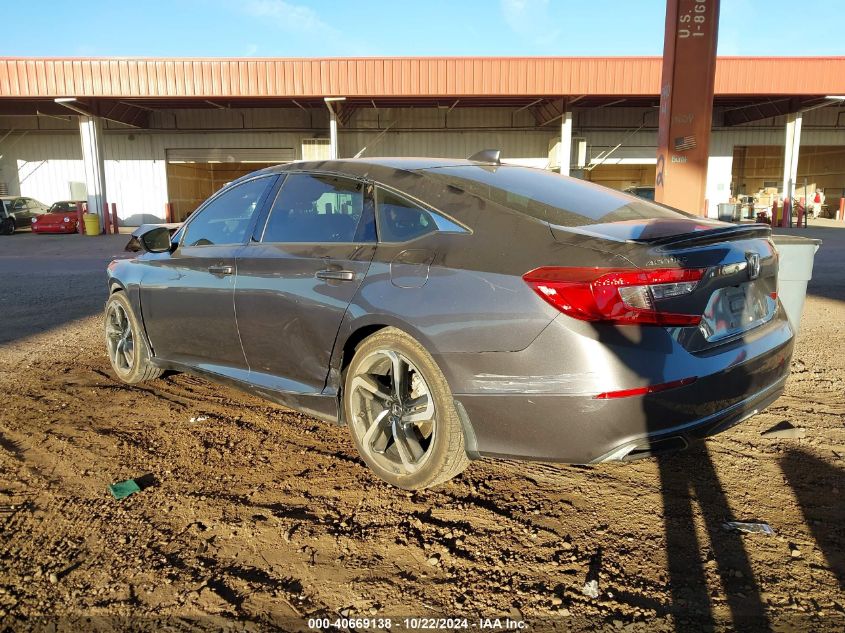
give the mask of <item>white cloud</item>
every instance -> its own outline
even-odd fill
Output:
[[[245,5],[246,12],[255,17],[271,19],[281,28],[291,31],[314,33],[320,32],[324,33],[337,31],[333,27],[321,19],[317,12],[307,6],[294,4],[280,0],[252,0]]]
[[[548,10],[549,0],[500,0],[501,11],[505,22],[510,29],[525,40],[542,48],[549,47],[557,42],[560,34],[560,29],[553,29],[548,26],[554,22],[550,18]]]
[[[282,0],[250,0],[243,3],[234,3],[238,11],[268,26],[289,33],[294,37],[284,39],[305,39],[320,46],[322,55],[352,56],[374,55],[367,40],[357,36],[357,31],[341,30],[323,19],[317,11],[308,6]],[[263,44],[260,49],[264,55],[272,55],[276,47]],[[287,55],[292,51],[287,50]]]

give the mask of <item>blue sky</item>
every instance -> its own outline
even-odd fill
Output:
[[[5,2],[3,7],[4,33],[0,47],[0,56],[249,56],[264,57],[457,55],[661,55],[666,0],[183,0],[107,1],[79,0],[53,3],[47,8],[41,1]],[[721,0],[719,55],[845,55],[843,0]]]

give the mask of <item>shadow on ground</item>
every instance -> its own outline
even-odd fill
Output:
[[[845,469],[836,467],[803,450],[791,449],[781,458],[780,466],[794,493],[809,528],[830,569],[837,579],[841,588],[845,591],[845,505],[842,500],[842,488],[845,484]],[[818,496],[819,489],[829,490],[830,494],[826,496]]]

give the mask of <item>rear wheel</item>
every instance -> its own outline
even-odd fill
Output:
[[[463,432],[448,385],[440,369],[422,345],[403,331],[388,327],[365,339],[358,347],[345,375],[343,398],[344,412],[354,442],[363,459],[376,475],[391,484],[406,489],[421,489],[431,487],[455,477],[470,464],[465,449]]]
[[[0,224],[0,234],[7,235],[12,235],[15,231],[15,223],[13,218],[5,218]]]
[[[104,321],[106,345],[112,367],[120,380],[130,384],[134,384],[159,377],[163,371],[151,364],[149,348],[143,335],[143,331],[124,292],[118,291],[110,296],[106,304]]]

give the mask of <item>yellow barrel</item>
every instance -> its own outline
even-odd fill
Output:
[[[83,213],[83,219],[86,235],[92,236],[100,234],[100,228],[99,217],[97,214],[87,213]]]

